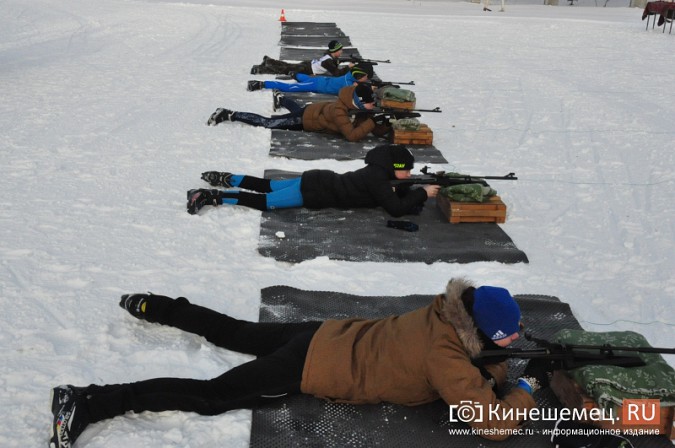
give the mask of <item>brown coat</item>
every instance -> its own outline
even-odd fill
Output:
[[[349,141],[354,142],[359,141],[366,137],[369,133],[375,129],[375,124],[373,120],[369,118],[364,120],[354,121],[354,117],[349,115],[348,110],[359,110],[353,103],[354,86],[341,88],[336,101],[332,102],[322,102],[311,104],[304,111],[302,119],[304,131],[313,132],[320,132],[336,134],[341,134]]]
[[[442,398],[448,405],[460,405],[461,400],[484,404],[484,422],[469,422],[472,427],[484,429],[499,429],[516,428],[520,422],[516,420],[488,420],[488,405],[520,409],[522,413],[536,406],[533,398],[521,388],[515,388],[501,400],[496,397],[489,383],[471,361],[483,347],[472,319],[466,311],[461,301],[461,293],[472,284],[462,278],[449,281],[445,295],[438,295],[430,305],[402,315],[374,320],[328,320],[321,326],[311,341],[304,367],[301,386],[302,392],[333,401],[360,404],[387,402],[411,406],[427,403]],[[486,366],[499,384],[506,380],[506,362]],[[509,436],[495,431],[494,435],[481,434],[488,439],[501,440]]]

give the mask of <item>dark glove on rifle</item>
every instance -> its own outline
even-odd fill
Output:
[[[377,124],[383,125],[384,124],[388,124],[388,117],[384,114],[376,114],[371,117],[373,121]]]
[[[529,392],[534,393],[542,388],[548,387],[555,365],[553,361],[546,359],[536,358],[530,360],[527,365],[522,376],[518,380],[518,386],[527,390],[527,386],[529,386]]]

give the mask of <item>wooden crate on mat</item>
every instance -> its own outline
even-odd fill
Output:
[[[419,130],[413,130],[393,129],[392,136],[392,142],[396,144],[425,145],[433,145],[433,131],[425,124],[421,124]]]
[[[555,371],[550,385],[553,392],[565,407],[571,409],[586,409],[587,415],[594,408],[599,409],[598,404],[589,396],[585,392],[575,381],[562,371]],[[657,430],[660,435],[665,435],[671,439],[675,439],[675,428],[673,425],[675,414],[675,407],[660,407],[660,420],[658,425],[652,424],[642,424],[640,425],[630,424],[623,421],[623,410],[621,406],[613,416],[618,421],[604,420],[595,420],[586,422],[605,429],[619,430],[630,433],[630,430],[645,430],[650,431]]]
[[[437,205],[441,211],[446,217],[451,224],[468,222],[475,223],[481,222],[502,223],[506,222],[506,215],[507,207],[497,195],[491,197],[489,201],[481,203],[479,202],[461,202],[453,201],[446,197],[439,194],[436,198]]]
[[[414,109],[416,105],[416,101],[400,102],[387,99],[381,99],[379,103],[379,107],[384,108],[400,109],[405,110],[410,110]]]

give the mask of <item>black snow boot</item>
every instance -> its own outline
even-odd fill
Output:
[[[274,91],[273,89],[273,110],[276,111],[283,107],[280,105],[281,99],[285,98],[281,91],[275,89]]]
[[[51,390],[51,404],[53,417],[53,421],[51,429],[50,448],[71,448],[77,439],[89,424],[90,420],[86,404],[85,388],[80,388],[69,385],[62,385]]]
[[[146,312],[148,301],[150,294],[140,293],[142,294],[128,294],[122,295],[120,300],[119,305],[126,310],[133,316],[139,319],[144,320],[146,319]]]
[[[233,186],[230,181],[232,174],[228,172],[207,171],[209,172],[203,172],[201,176],[202,180],[206,181],[206,182],[215,187],[219,187],[232,188]]]
[[[217,190],[203,189],[196,189],[194,190],[189,190],[187,194],[187,212],[193,215],[199,212],[200,209],[207,205],[218,206],[221,202],[221,192]]]
[[[247,91],[255,91],[264,89],[264,81],[250,80],[248,83],[247,87]]]
[[[166,313],[178,300],[170,297],[153,294],[149,292],[147,293],[140,293],[126,294],[122,295],[119,304],[122,308],[128,311],[133,316],[141,320],[145,320],[149,322],[157,322],[163,319]]]
[[[218,108],[210,117],[207,122],[207,126],[215,126],[220,123],[224,121],[231,121],[231,117],[234,112],[230,110],[222,108]]]

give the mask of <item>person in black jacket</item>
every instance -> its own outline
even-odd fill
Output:
[[[280,208],[306,207],[311,209],[330,208],[371,208],[381,206],[392,216],[397,217],[416,212],[423,205],[427,198],[436,196],[440,187],[436,185],[425,185],[420,188],[411,188],[407,186],[392,187],[391,181],[407,179],[414,164],[414,157],[404,145],[381,145],[366,153],[365,162],[367,166],[356,171],[340,174],[327,170],[312,170],[302,173],[301,177],[281,180],[264,179],[246,175],[237,175],[225,172],[210,171],[202,174],[202,179],[214,186],[230,188],[234,187],[242,190],[195,189],[188,191],[187,212],[194,215],[204,206],[225,204],[242,205],[264,211]]]
[[[264,55],[263,62],[259,65],[252,66],[251,74],[266,74],[293,75],[298,73],[308,75],[333,76],[344,76],[355,64],[351,62],[345,65],[341,65],[339,59],[343,51],[343,46],[338,40],[333,40],[329,42],[327,49],[322,56],[311,60],[293,63],[274,59]]]

